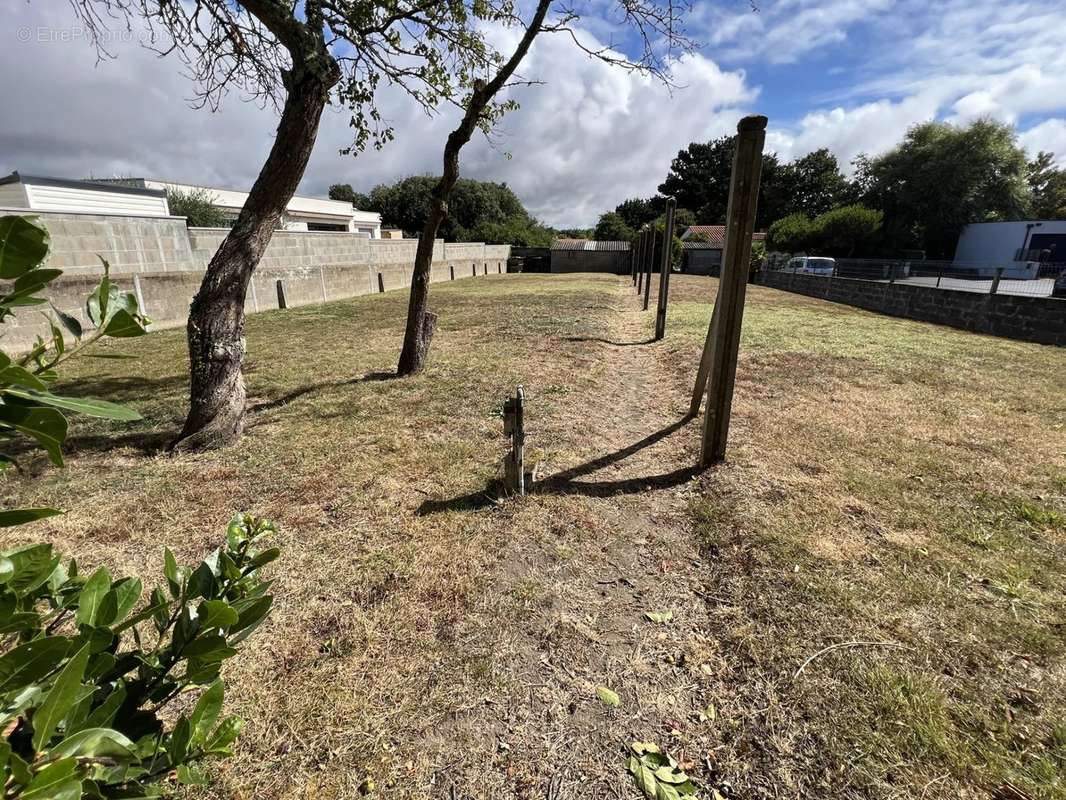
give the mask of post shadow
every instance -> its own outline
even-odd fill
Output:
[[[632,494],[651,489],[667,489],[684,484],[703,471],[699,466],[690,466],[659,474],[609,481],[582,481],[576,479],[623,460],[679,431],[696,417],[687,415],[673,423],[627,446],[553,475],[533,485],[530,494],[579,494],[592,497],[608,497],[620,494]],[[493,480],[483,488],[454,498],[443,500],[426,500],[415,511],[420,516],[447,511],[476,510],[495,504],[500,496],[501,481]]]

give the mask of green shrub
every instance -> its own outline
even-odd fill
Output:
[[[813,246],[816,230],[808,216],[802,213],[794,213],[778,220],[771,224],[767,232],[766,245],[770,250],[792,253],[805,252]]]
[[[819,252],[829,255],[849,257],[854,255],[872,240],[881,227],[883,216],[882,212],[870,209],[858,204],[854,204],[833,209],[817,217],[813,223]]]
[[[168,189],[166,194],[170,215],[185,217],[187,226],[192,227],[209,227],[216,228],[229,226],[230,218],[223,210],[216,205],[214,196],[207,189],[198,188],[187,191]]]
[[[267,617],[272,601],[259,570],[279,555],[277,549],[257,550],[255,544],[274,528],[263,521],[241,514],[229,524],[225,543],[194,569],[178,566],[169,549],[164,551],[165,588],[153,588],[142,604],[143,586],[140,578],[113,579],[105,566],[83,576],[72,558],[65,565],[46,543],[0,553],[0,633],[3,643],[0,659],[0,721],[6,734],[0,742],[0,771],[6,798],[53,799],[155,797],[164,794],[172,777],[181,783],[198,784],[206,781],[196,764],[208,757],[228,755],[243,723],[234,715],[220,719],[224,690],[219,674],[222,663],[237,653],[236,647]],[[168,706],[184,693],[206,687],[176,718]]]

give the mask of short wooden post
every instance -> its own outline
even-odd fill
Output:
[[[659,285],[659,291],[655,329],[655,341],[661,340],[664,336],[666,320],[671,265],[674,218],[677,200],[670,196],[667,200],[663,251],[660,266],[661,271]]]
[[[498,269],[498,274],[502,274],[502,262],[498,261],[497,263]]]
[[[384,293],[385,289],[383,279],[383,275],[380,271],[377,274],[379,293]]]
[[[726,236],[718,294],[703,359],[708,361],[707,382],[707,408],[704,424],[700,460],[701,468],[724,460],[728,436],[746,288],[762,167],[762,156],[767,118],[763,116],[749,116],[741,120],[738,127],[726,221]],[[701,392],[703,388],[698,377],[696,391]]]
[[[644,288],[643,310],[647,311],[649,307],[650,293],[650,286],[652,275],[657,239],[657,231],[653,223],[648,233],[649,242],[645,258],[646,268]]]
[[[472,265],[472,276],[476,278],[477,273],[476,272],[476,263],[475,263],[473,264]]]
[[[278,309],[286,309],[287,307],[283,281],[279,278],[276,282],[276,286],[278,305]]]
[[[508,491],[520,495],[525,495],[524,454],[524,393],[523,388],[520,384],[517,388],[515,397],[506,401],[504,407],[504,434],[511,437],[512,447],[505,460],[505,484]]]
[[[455,280],[455,272],[454,265],[449,265],[450,275],[450,280]]]

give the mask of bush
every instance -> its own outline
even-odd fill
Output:
[[[222,662],[238,653],[236,648],[266,617],[273,603],[259,570],[279,555],[277,549],[257,550],[254,545],[274,528],[269,523],[241,514],[230,523],[225,543],[194,569],[178,566],[169,549],[164,551],[165,588],[153,588],[142,603],[143,586],[140,578],[113,579],[105,566],[85,577],[72,558],[65,565],[46,543],[0,553],[0,622],[4,638],[0,666],[0,695],[4,736],[0,743],[0,772],[8,798],[123,798],[160,796],[171,776],[188,785],[206,782],[196,764],[206,758],[227,755],[243,724],[235,715],[220,719],[225,689],[219,675]],[[205,686],[194,705],[179,713],[168,729],[160,715],[174,716],[167,707],[182,694]]]
[[[771,224],[767,232],[766,245],[771,250],[795,253],[807,251],[814,243],[816,229],[807,215],[802,213],[794,213],[780,219]]]
[[[215,203],[215,197],[207,189],[198,188],[188,191],[169,189],[165,192],[171,216],[184,216],[188,227],[199,227],[220,228],[229,227],[230,217],[220,208]]]
[[[870,209],[859,204],[854,204],[833,209],[817,217],[813,223],[819,250],[829,255],[850,257],[872,240],[875,235],[880,229],[883,216],[882,212]]]

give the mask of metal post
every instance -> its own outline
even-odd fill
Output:
[[[944,271],[944,267],[941,263],[939,270],[935,287],[940,288],[943,275]]]
[[[666,320],[671,263],[674,219],[677,199],[670,196],[667,200],[665,226],[662,257],[660,261],[661,272],[660,276],[655,331],[655,340],[660,340],[664,337]]]
[[[287,307],[283,283],[283,282],[280,278],[276,282],[276,286],[278,305],[278,309],[286,309]]]
[[[650,293],[650,286],[653,268],[656,244],[657,242],[657,231],[654,225],[649,231],[649,246],[646,255],[646,270],[644,287],[643,310],[647,311],[649,307]]]
[[[727,442],[751,250],[762,166],[762,157],[767,121],[766,116],[749,116],[741,120],[738,126],[726,220],[726,236],[718,298],[708,341],[710,349],[707,388],[707,411],[705,416],[700,459],[701,468],[724,460]],[[697,392],[704,388],[697,383]]]
[[[990,294],[995,295],[998,291],[1004,268],[997,266],[995,276],[990,288]]]

